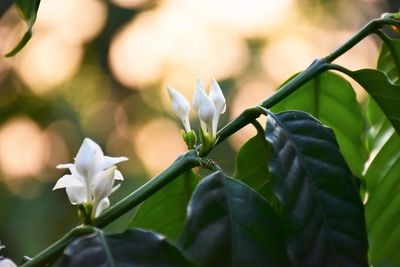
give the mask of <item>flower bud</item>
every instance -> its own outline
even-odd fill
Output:
[[[226,110],[226,101],[223,94],[221,89],[215,78],[211,78],[211,82],[209,96],[210,100],[214,103],[216,110],[217,113],[219,114],[223,114]]]
[[[191,131],[189,119],[190,106],[188,100],[180,93],[176,90],[170,86],[167,86],[167,89],[172,102],[172,106],[173,110],[176,115],[181,121],[184,126],[186,132]]]
[[[189,150],[195,148],[195,146],[197,142],[197,137],[195,131],[192,130],[188,132],[186,132],[182,130],[181,133],[182,137],[184,140]]]
[[[194,110],[198,113],[199,111],[200,106],[201,98],[204,93],[204,95],[206,94],[201,80],[199,79],[198,78],[194,95],[192,101],[192,105]]]

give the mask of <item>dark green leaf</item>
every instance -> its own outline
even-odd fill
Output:
[[[366,110],[368,121],[370,126],[367,139],[368,143],[369,157],[365,167],[364,176],[367,183],[368,199],[365,207],[370,246],[369,254],[370,262],[375,266],[396,266],[400,261],[399,247],[400,241],[400,228],[398,224],[400,218],[399,214],[400,208],[400,138],[374,100],[370,99],[367,103]],[[385,45],[382,48],[378,61],[378,68],[387,74],[390,80],[398,83],[400,72],[395,61],[400,59],[400,52],[393,55]],[[400,42],[396,40],[393,44],[398,52],[400,49]]]
[[[26,45],[31,38],[32,36],[32,28],[36,20],[36,18],[38,10],[40,4],[40,0],[16,0],[16,4],[20,14],[22,18],[26,21],[27,25],[27,30],[17,45],[9,52],[4,56],[9,57],[16,55],[14,54],[16,54]]]
[[[314,118],[306,113],[298,111],[290,111],[268,116],[266,135],[267,140],[273,145],[270,157],[270,169],[275,181],[274,189],[277,197],[282,206],[282,217],[287,235],[287,245],[288,253],[294,266],[368,266],[367,259],[367,251],[368,247],[364,216],[364,209],[353,177],[344,159],[339,150],[333,131],[329,128],[321,124]]]
[[[378,70],[366,69],[350,72],[349,75],[359,83],[374,99],[382,110],[393,126],[400,135],[400,85],[393,83],[387,76],[384,72]]]
[[[161,267],[168,266],[172,267],[183,266],[195,266],[189,262],[175,246],[170,243],[163,237],[155,233],[131,229],[121,234],[105,235],[102,231],[98,230],[93,234],[79,238],[72,243],[65,249],[64,253],[57,266],[62,267],[96,267],[101,266],[105,267],[110,266],[148,267],[157,266]]]
[[[350,83],[340,76],[330,72],[325,72],[313,80],[305,84],[290,96],[270,109],[274,112],[279,112],[289,110],[301,110],[311,114],[323,123],[333,129],[337,138],[340,149],[354,175],[360,177],[366,156],[365,148],[361,138],[365,130],[365,124],[360,105],[357,102],[355,93]]]
[[[188,219],[181,236],[179,242],[186,255],[201,266],[208,267],[216,266],[221,267],[226,266],[239,267],[250,266],[254,267],[261,266],[289,266],[280,225],[277,216],[267,202],[255,191],[239,181],[229,178],[220,172],[216,172],[203,179],[195,191],[188,206]]]
[[[253,188],[271,203],[275,203],[272,192],[272,180],[268,168],[268,160],[270,148],[269,143],[265,140],[263,132],[258,132],[257,135],[248,140],[239,150],[236,160],[236,168],[233,176]]]
[[[130,228],[140,228],[153,230],[164,235],[172,240],[176,240],[178,237],[184,225],[186,217],[186,208],[192,193],[201,178],[190,170],[174,180],[144,202],[139,208],[132,219],[129,225]]]

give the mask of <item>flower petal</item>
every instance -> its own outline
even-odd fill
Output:
[[[75,165],[72,163],[67,163],[65,164],[59,164],[55,167],[58,169],[69,169]]]
[[[111,167],[101,172],[96,175],[93,181],[93,185],[92,192],[93,200],[95,203],[99,203],[102,199],[108,197],[111,193],[112,188],[113,186],[114,178],[116,167]]]
[[[85,187],[85,184],[80,177],[72,175],[65,175],[58,179],[53,189],[53,191],[57,189],[69,187]]]
[[[71,174],[76,176],[80,176],[80,175],[77,171],[75,165],[71,163],[66,163],[68,164],[60,164],[56,166],[56,168],[61,169],[66,169],[66,168],[70,170]]]
[[[184,126],[186,132],[191,130],[189,120],[190,105],[187,99],[180,93],[172,87],[167,85],[167,89],[172,103],[172,107],[176,116],[181,120]]]
[[[66,187],[66,190],[69,200],[73,206],[74,205],[79,204],[87,202],[86,193],[86,188],[84,187],[70,186],[72,187]]]
[[[0,267],[17,267],[17,266],[14,262],[7,258],[0,258]]]
[[[104,156],[102,159],[102,160],[101,164],[98,164],[97,167],[98,169],[95,170],[95,174],[96,174],[101,171],[105,170],[121,162],[126,161],[129,159],[126,157],[114,157]]]
[[[95,217],[97,217],[106,209],[110,206],[110,202],[108,198],[106,198],[102,199],[98,204],[97,207],[93,207],[95,208]]]
[[[122,174],[119,170],[115,170],[114,175],[114,179],[117,180],[123,181],[124,179]]]
[[[118,184],[112,188],[111,193],[112,194],[113,193],[120,188],[121,184]]]
[[[220,114],[224,113],[226,110],[226,101],[223,94],[221,89],[215,78],[211,78],[210,90],[209,95],[210,100],[214,103],[216,110],[217,113]]]
[[[200,105],[198,113],[198,116],[201,122],[202,122],[207,126],[207,130],[208,132],[212,132],[213,126],[213,121],[214,115],[216,112],[214,104],[211,101],[205,93],[203,93],[205,92],[201,93],[200,101]]]
[[[104,155],[99,145],[90,139],[89,138],[85,138],[79,150],[75,159],[75,166],[77,171],[85,178],[90,177],[95,174],[95,167],[96,163],[101,162]]]
[[[192,105],[194,110],[198,113],[199,111],[201,100],[202,94],[206,95],[202,82],[200,79],[198,79],[196,88],[192,101]]]

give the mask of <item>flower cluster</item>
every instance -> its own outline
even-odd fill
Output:
[[[70,202],[74,205],[78,205],[80,212],[86,223],[98,216],[104,210],[110,206],[109,195],[118,189],[119,185],[114,186],[115,180],[123,180],[122,174],[116,169],[115,164],[126,161],[127,157],[111,157],[105,156],[99,145],[90,139],[85,138],[78,152],[74,163],[61,164],[56,167],[62,169],[69,169],[70,173],[61,177],[54,186],[53,190],[65,188]]]
[[[217,128],[220,116],[220,114],[224,113],[226,109],[226,102],[221,89],[216,80],[213,77],[211,80],[209,94],[207,95],[203,86],[202,81],[198,79],[195,93],[192,102],[193,109],[197,112],[201,127],[200,132],[200,137],[202,145],[202,151],[206,152],[210,150],[217,140],[216,139]],[[172,107],[176,115],[181,121],[185,130],[182,135],[190,150],[196,143],[196,133],[191,129],[189,119],[190,105],[187,99],[179,92],[170,86],[167,87],[172,103]]]

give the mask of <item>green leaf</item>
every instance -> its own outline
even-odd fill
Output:
[[[97,230],[95,233],[79,238],[73,242],[65,249],[64,254],[56,266],[63,267],[72,267],[83,266],[87,267],[110,266],[150,267],[155,266],[195,266],[183,256],[181,252],[174,245],[170,243],[163,237],[155,233],[131,229],[121,234],[105,235],[101,230]]]
[[[184,225],[186,217],[186,208],[191,195],[199,181],[200,177],[191,171],[188,171],[177,178],[150,197],[140,206],[129,224],[129,228],[140,228],[153,230],[162,234],[172,240],[176,240],[178,237]]]
[[[398,224],[400,218],[399,214],[400,210],[400,138],[378,107],[375,102],[371,101],[367,104],[367,109],[369,113],[375,112],[375,119],[380,113],[383,120],[372,125],[369,132],[370,156],[366,164],[364,178],[366,181],[368,193],[368,199],[365,206],[367,225],[369,235],[370,247],[369,255],[371,263],[375,266],[393,266],[400,262],[399,248],[400,242],[400,228]]]
[[[268,169],[268,161],[270,146],[264,137],[264,130],[247,141],[239,150],[236,160],[236,167],[233,176],[245,183],[254,189],[270,202],[272,205],[275,201],[272,191],[272,179]]]
[[[180,245],[188,257],[200,265],[205,267],[222,266],[240,267],[247,266],[288,266],[289,262],[286,253],[280,224],[277,216],[265,199],[252,189],[238,180],[232,179],[219,172],[215,172],[207,177],[199,184],[192,197],[188,207],[188,219],[179,241]]]
[[[4,56],[9,57],[13,56],[19,52],[28,42],[31,39],[32,35],[32,28],[36,20],[36,18],[38,10],[40,4],[40,0],[16,0],[16,5],[19,12],[22,18],[26,21],[27,25],[27,30],[20,41],[19,42],[12,50]]]
[[[385,73],[393,83],[398,83],[400,74],[400,39],[393,39],[385,35],[388,41],[387,45],[383,44],[381,50],[380,54],[378,58],[377,68]],[[386,46],[389,45],[390,49]]]
[[[283,208],[281,216],[287,236],[287,245],[288,253],[294,266],[368,266],[367,259],[368,244],[364,216],[364,210],[355,181],[344,159],[339,150],[333,131],[329,128],[321,124],[314,118],[306,113],[298,111],[290,111],[268,116],[268,121],[266,131],[266,138],[272,145],[269,167],[275,181],[274,191]]]
[[[367,103],[366,110],[368,121],[370,126],[367,137],[369,154],[369,158],[366,164],[364,172],[369,197],[365,205],[367,225],[369,236],[370,247],[369,254],[370,262],[375,266],[396,266],[400,261],[399,249],[400,241],[400,228],[398,224],[400,218],[399,214],[400,208],[400,137],[394,129],[374,100],[370,99]],[[400,59],[400,42],[397,40],[392,40],[393,44],[396,48],[397,53],[392,54],[385,44],[383,46],[378,61],[378,68],[387,74],[388,78],[394,82],[398,82],[400,74],[399,65],[394,61]]]
[[[295,92],[272,108],[272,112],[278,112],[290,110],[302,110],[314,116],[324,124],[330,127],[334,130],[340,148],[352,172],[355,176],[360,177],[361,175],[366,156],[365,148],[362,139],[365,129],[365,121],[362,114],[361,108],[357,101],[355,93],[350,83],[340,76],[331,72],[326,72],[319,75],[318,77],[302,86]]]
[[[359,83],[374,99],[382,110],[393,126],[400,135],[400,85],[393,83],[387,76],[384,72],[378,70],[366,69],[361,69],[363,70],[353,71],[348,74]]]

